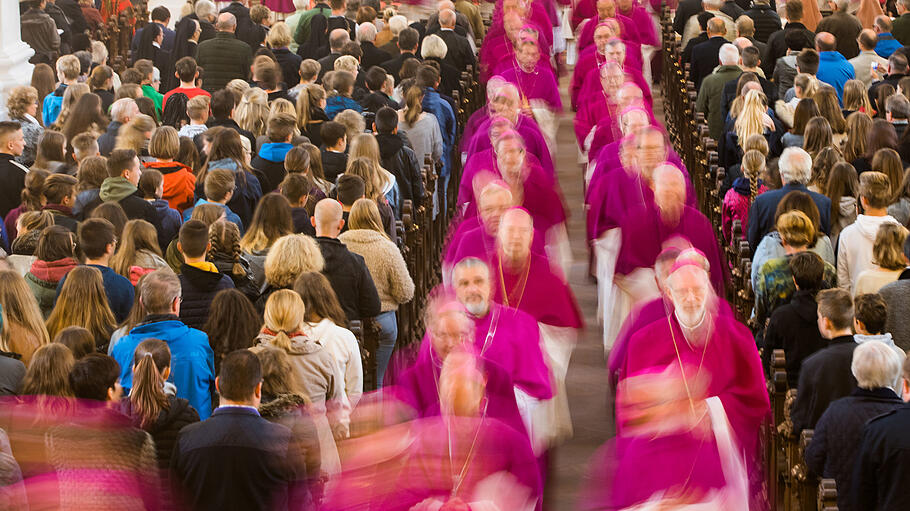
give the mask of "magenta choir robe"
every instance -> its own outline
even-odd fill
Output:
[[[589,205],[587,216],[587,229],[589,241],[597,240],[604,232],[619,226],[625,211],[647,204],[653,203],[653,193],[648,182],[634,170],[627,170],[619,163],[616,168],[612,168],[598,180],[591,180],[588,187],[587,201]]]
[[[681,216],[675,225],[667,223],[661,216],[657,207],[652,205],[642,207],[630,208],[621,220],[622,242],[615,266],[616,274],[627,275],[639,268],[653,268],[657,257],[664,248],[664,243],[674,238],[683,238],[704,254],[710,265],[710,276],[713,287],[718,296],[723,296],[726,268],[710,221],[698,210],[688,206],[683,207]]]
[[[574,119],[574,129],[578,145],[582,148],[586,150],[588,149],[585,142],[592,128],[600,122],[605,122],[614,125],[618,125],[618,108],[603,89],[598,82],[597,90],[588,90],[587,94],[583,96]]]
[[[526,148],[526,152],[535,156],[540,163],[547,175],[555,176],[555,168],[549,148],[539,127],[534,119],[520,114],[514,128],[523,138]],[[470,155],[492,148],[489,133],[491,119],[488,118],[477,127],[465,152]]]
[[[531,100],[539,100],[544,101],[552,111],[562,111],[562,106],[557,79],[552,67],[541,58],[532,72],[527,72],[522,69],[515,60],[507,61],[501,71],[496,73],[506,81],[513,84],[518,88],[522,103],[531,106]]]
[[[745,456],[746,467],[752,472],[750,479],[754,480],[761,470],[759,462],[759,427],[771,411],[760,362],[751,332],[731,315],[717,314],[704,319],[713,323],[712,333],[706,345],[693,348],[686,340],[674,316],[657,320],[634,333],[629,340],[622,373],[629,376],[660,372],[671,366],[678,370],[680,360],[691,383],[699,367],[708,384],[704,397],[717,396],[721,402],[731,426],[734,440]],[[721,487],[724,483],[716,442],[710,433],[703,440],[688,433],[677,433],[655,438],[651,435],[637,436],[628,435],[618,426],[616,449],[617,463],[613,474],[611,504],[621,509],[646,500],[659,491],[685,484],[687,488],[705,490]],[[626,419],[620,406],[617,410],[617,425],[623,425]],[[655,460],[660,460],[660,470],[654,470]],[[621,403],[623,396],[617,395],[617,401]]]
[[[660,41],[657,34],[655,21],[645,8],[635,1],[629,11],[623,12],[617,3],[616,8],[616,13],[626,17],[632,21],[638,32],[639,36],[638,42],[643,45],[660,46]]]
[[[551,14],[555,15],[555,11],[539,0],[530,2],[529,3],[530,10],[526,13],[526,23],[533,26],[539,33],[541,44],[541,51],[542,55],[550,55],[549,49],[553,43],[553,36],[554,18]],[[491,17],[491,24],[487,34],[491,31],[497,32],[504,31],[503,19],[502,2],[497,2]],[[548,49],[545,53],[543,50],[544,43]]]
[[[631,55],[634,60],[631,62],[642,62],[641,51],[641,36],[638,28],[631,19],[617,13],[615,17],[620,26],[620,33],[618,36],[626,45],[627,61]],[[604,21],[595,16],[589,18],[587,22],[580,32],[577,42],[578,51],[580,52],[594,45],[594,34],[596,26]]]
[[[441,414],[438,390],[438,380],[443,365],[433,349],[421,351],[412,366],[401,373],[390,391],[392,396],[413,409],[418,417],[433,417]],[[507,371],[489,360],[481,359],[479,363],[486,378],[486,395],[488,416],[500,420],[522,434],[527,439],[527,433],[516,402],[512,379]]]
[[[498,254],[494,253],[490,261],[494,296],[494,301],[526,312],[540,323],[557,327],[566,327],[579,329],[584,327],[583,317],[572,291],[564,277],[553,269],[547,258],[532,251],[528,263],[521,268],[513,269],[504,264],[500,265]]]
[[[479,222],[480,218],[478,214],[472,223],[475,227],[459,233],[457,238],[453,236],[444,259],[446,263],[453,266],[465,258],[472,257],[488,261],[496,248],[496,237],[488,233],[486,228]],[[531,249],[534,253],[546,256],[545,239],[545,233],[535,228]],[[462,224],[470,224],[467,220]]]
[[[592,183],[614,170],[622,167],[620,152],[622,142],[622,138],[619,138],[596,151],[597,146],[593,144],[597,139],[597,134],[595,131],[595,138],[592,142],[592,150],[589,154],[589,162],[593,159],[595,166],[587,189],[586,200],[587,201],[592,190]],[[672,164],[679,168],[687,178],[686,182],[687,192],[687,200],[686,204],[694,207],[694,189],[688,177],[688,173],[678,154],[672,147],[668,147],[668,153],[667,162]],[[656,126],[656,120],[651,124]]]
[[[438,499],[444,502],[454,496],[465,502],[471,502],[478,483],[497,472],[507,472],[515,477],[517,483],[530,491],[529,499],[541,499],[543,488],[536,460],[527,438],[488,413],[479,417],[433,417],[413,422],[410,433],[413,439],[399,469],[391,475],[398,477],[376,483],[392,486],[393,490],[374,509],[406,511],[427,499]],[[515,492],[507,491],[501,496],[506,498]],[[463,481],[455,483],[463,472]]]
[[[619,123],[621,121],[622,111],[618,114],[619,119],[607,118],[599,120],[594,127],[594,134],[590,142],[590,146],[588,149],[588,162],[598,162],[600,151],[604,148],[618,143],[623,137]],[[681,161],[678,156],[671,147],[668,161],[682,167]],[[657,127],[662,127],[655,118],[651,109],[646,109],[647,113],[650,119],[650,125]],[[615,154],[618,162],[618,145],[616,145]]]
[[[573,108],[577,110],[579,106],[578,96],[586,97],[585,87],[590,87],[589,81],[597,82],[597,87],[601,87],[599,71],[606,62],[604,56],[597,52],[596,46],[590,46],[583,51],[579,57],[571,80],[569,93]],[[637,62],[627,56],[623,65],[623,71],[627,74],[627,79],[636,84],[642,91],[644,101],[648,108],[652,108],[653,102],[651,91],[642,73],[641,61]]]
[[[492,112],[487,103],[483,107],[479,108],[470,116],[463,129],[460,141],[460,150],[463,154],[467,152],[474,135],[479,127],[485,122],[490,119]]]
[[[453,262],[460,245],[466,234],[479,227],[483,230],[483,225],[479,215],[468,218],[459,215],[450,223],[448,231],[444,257],[444,262]]]
[[[521,311],[493,303],[485,316],[480,318],[469,316],[473,320],[475,332],[474,348],[480,357],[505,370],[511,377],[513,384],[534,398],[544,400],[553,397],[550,373],[542,352],[539,327],[534,318]],[[426,357],[432,348],[429,338],[425,336],[420,347],[420,357]]]
[[[503,60],[514,60],[515,56],[514,45],[502,29],[498,32],[494,32],[492,35],[488,32],[479,51],[478,57],[479,75],[479,82],[486,83],[493,75],[494,68]],[[543,55],[543,49],[541,46],[541,52]]]

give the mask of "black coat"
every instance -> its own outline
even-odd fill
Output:
[[[807,29],[804,24],[797,22],[788,22],[783,28],[775,32],[768,38],[766,54],[762,56],[762,68],[767,76],[772,76],[777,59],[786,55],[788,49],[785,38],[787,32],[793,30],[799,31],[804,37],[803,47],[808,48],[814,48],[814,43],[815,33]]]
[[[143,198],[143,194],[137,189],[134,193],[119,200],[118,202],[129,220],[138,219],[145,220],[157,228],[160,226],[159,216],[154,206]],[[104,202],[99,196],[94,200],[86,205],[80,213],[79,220],[83,220],[89,217],[92,211],[98,206]]]
[[[251,165],[258,180],[259,180],[263,195],[264,195],[276,190],[287,174],[283,161],[276,162],[268,160],[257,154],[251,161]]]
[[[782,24],[779,16],[770,5],[754,4],[749,10],[745,11],[745,15],[751,18],[754,22],[755,32],[754,36],[757,40],[767,43],[771,34],[781,29]]]
[[[238,19],[238,36],[225,32],[217,32],[214,38],[203,42],[198,45],[196,58],[198,65],[204,68],[205,72],[203,87],[207,92],[212,93],[224,88],[232,79],[248,79],[252,60],[252,52],[248,44],[243,41],[239,34],[240,23]]]
[[[731,105],[736,96],[736,88],[739,78],[729,81],[725,84],[721,94],[721,107],[722,119],[726,120]],[[768,105],[774,105],[778,98],[778,86],[763,77],[758,76],[759,82],[765,95],[768,100]]]
[[[338,239],[323,237],[316,237],[318,242],[325,262],[323,273],[330,282],[349,321],[360,320],[377,316],[381,311],[381,303],[373,281],[362,256],[351,252]]]
[[[0,216],[5,218],[9,211],[19,206],[21,202],[21,193],[25,186],[25,179],[28,169],[13,161],[15,156],[7,154],[0,153],[0,182],[3,186],[0,186]]]
[[[255,155],[258,150],[256,138],[253,133],[240,127],[232,118],[222,119],[217,119],[213,117],[210,117],[206,124],[209,128],[218,126],[232,129],[238,132],[242,136],[246,137],[250,142],[251,146],[251,150]],[[204,134],[200,134],[196,137],[200,137]],[[197,144],[197,146],[201,146],[201,144]]]
[[[768,370],[772,354],[774,349],[783,349],[786,357],[786,368],[789,386],[794,389],[798,386],[800,369],[804,360],[814,353],[826,347],[828,343],[819,333],[817,323],[817,304],[811,291],[806,290],[796,291],[789,303],[779,307],[772,313],[764,334],[763,363]]]
[[[755,250],[763,237],[774,229],[776,207],[787,193],[796,190],[808,193],[819,209],[821,230],[826,234],[830,232],[830,215],[831,203],[829,198],[821,194],[808,190],[806,186],[788,184],[779,189],[766,192],[758,196],[750,209],[750,218],[747,238],[751,248]]]
[[[817,33],[828,32],[835,36],[836,44],[836,49],[847,59],[851,59],[859,55],[860,50],[858,46],[857,38],[863,27],[859,20],[853,15],[843,12],[836,12],[821,19],[816,28]]]
[[[690,17],[698,14],[704,10],[700,0],[681,0],[678,5],[673,23],[673,27],[675,32],[682,36],[687,22]]]
[[[412,200],[415,208],[421,206],[425,191],[423,182],[420,172],[421,166],[415,152],[407,144],[404,136],[399,133],[394,134],[377,134],[376,139],[380,149],[381,166],[396,176],[402,201],[407,200]]]
[[[409,52],[402,52],[397,56],[381,64],[384,69],[395,78],[395,83],[400,84],[400,71],[404,61],[410,58],[416,58],[422,61],[421,57]]]
[[[853,351],[857,345],[852,335],[834,338],[829,341],[829,346],[813,354],[803,361],[800,373],[797,397],[791,408],[791,416],[794,433],[798,436],[803,429],[813,429],[829,404],[835,400],[848,395],[856,388],[856,380],[851,371]]]
[[[201,421],[198,413],[189,403],[186,399],[178,398],[174,396],[168,396],[169,407],[165,410],[161,410],[155,422],[144,428],[151,436],[155,443],[156,453],[159,468],[165,469],[169,467],[172,453],[179,433],[185,426]],[[133,407],[129,398],[124,398],[121,404],[121,412],[128,416],[133,417]],[[138,418],[134,416],[134,426],[140,427]]]
[[[380,91],[375,91],[364,96],[358,101],[366,112],[376,113],[381,107],[388,107],[397,110],[399,109],[400,105],[387,95]]]
[[[237,407],[223,407],[215,410],[207,420],[186,426],[179,434],[171,460],[172,481],[184,507],[201,511],[221,511],[225,509],[264,510],[293,508],[290,501],[295,481],[305,474],[298,473],[288,455],[291,442],[291,432],[287,427],[269,422],[251,408]]]
[[[884,510],[903,510],[910,509],[910,493],[907,488],[910,483],[910,465],[907,460],[910,449],[910,438],[907,433],[910,429],[910,405],[906,404],[871,420],[866,424],[859,450],[858,459],[854,466],[853,483],[851,488],[853,509]]]
[[[345,172],[347,161],[347,155],[344,153],[339,153],[327,150],[323,148],[321,151],[321,156],[324,176],[326,180],[333,184],[335,183],[337,177]]]
[[[700,88],[701,83],[703,79],[711,74],[715,67],[719,66],[719,53],[721,46],[729,42],[724,37],[718,36],[709,38],[706,42],[697,45],[693,47],[691,59],[690,78],[694,83],[696,89]]]
[[[811,473],[824,478],[834,478],[836,482],[838,511],[859,511],[867,507],[854,508],[850,505],[853,498],[853,471],[856,463],[864,428],[869,420],[900,407],[903,403],[893,390],[887,388],[867,389],[857,388],[848,396],[832,402],[817,423],[812,441],[805,452],[805,462]]]
[[[180,320],[191,328],[202,329],[207,321],[212,300],[220,290],[234,288],[234,284],[230,276],[220,273],[206,271],[184,263],[181,267],[181,272],[179,276],[182,291],[181,295],[182,299],[179,316]]]
[[[457,68],[446,62],[437,58],[432,57],[425,59],[425,62],[434,61],[440,65],[440,83],[437,91],[446,96],[452,98],[454,97],[453,91],[463,92],[460,81],[461,74],[459,70],[464,68]],[[457,111],[457,107],[452,109]]]
[[[303,58],[296,54],[291,52],[288,48],[278,48],[271,50],[276,58],[282,73],[283,80],[287,89],[289,89],[297,85],[300,80],[299,69]]]
[[[312,144],[318,147],[322,146],[321,132],[320,131],[323,123],[329,120],[325,112],[321,107],[316,110],[311,112],[311,118],[309,123],[305,126],[301,128],[301,135],[306,136]]]
[[[320,69],[317,80],[321,83],[322,79],[326,72],[334,70],[334,64],[337,59],[343,55],[339,53],[332,52],[316,61],[320,64]]]
[[[365,70],[369,70],[372,66],[380,66],[385,62],[391,59],[393,57],[389,53],[376,47],[374,43],[369,41],[361,41],[361,49],[363,53],[361,61],[361,65]]]
[[[681,58],[683,66],[684,65],[692,60],[692,52],[695,46],[702,43],[707,41],[708,39],[707,33],[703,31],[699,34],[691,39],[687,44],[683,50]]]
[[[458,70],[465,70],[468,65],[473,66],[476,70],[476,58],[466,37],[459,35],[452,30],[441,30],[437,35],[446,43],[447,51],[444,61],[448,63]]]

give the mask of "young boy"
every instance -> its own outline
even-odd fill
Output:
[[[345,127],[339,123],[332,121],[323,122],[320,133],[323,143],[323,147],[321,151],[322,162],[325,179],[334,184],[337,177],[345,172],[347,161],[347,156],[345,152],[347,146],[346,133]]]
[[[134,68],[138,70],[142,75],[142,79],[140,84],[144,95],[154,101],[156,114],[160,120],[163,105],[163,100],[164,96],[159,91],[160,81],[155,81],[155,67],[151,60],[145,59],[140,59],[134,64]]]
[[[71,140],[72,150],[72,156],[77,166],[84,159],[91,156],[96,156],[100,155],[100,152],[97,140],[92,134],[86,132],[78,134]]]
[[[158,241],[163,253],[171,241],[177,236],[182,220],[178,211],[170,207],[168,201],[163,199],[164,185],[163,175],[157,169],[146,169],[142,174],[139,181],[139,189],[143,196],[144,200],[148,201],[155,209],[158,216],[159,225],[158,234]]]
[[[888,307],[882,295],[876,293],[859,295],[854,299],[855,315],[853,324],[855,333],[854,338],[857,344],[872,341],[881,342],[896,351],[903,360],[905,356],[904,350],[895,345],[891,333],[886,332],[886,325],[888,317]]]
[[[168,100],[174,93],[182,93],[186,95],[189,100],[199,96],[211,97],[208,92],[196,86],[196,80],[199,76],[197,64],[194,58],[188,56],[180,59],[175,64],[175,76],[179,79],[180,83],[179,87],[173,89],[164,95],[162,105],[166,106]]]
[[[267,134],[269,142],[262,145],[257,155],[252,159],[251,164],[260,182],[263,194],[269,193],[275,190],[287,174],[284,164],[287,153],[293,148],[292,141],[297,121],[294,115],[286,113],[281,113],[270,116],[267,125]]]
[[[199,220],[190,220],[180,228],[177,246],[184,259],[179,277],[181,285],[181,303],[179,317],[188,327],[200,329],[204,326],[208,317],[212,300],[220,290],[235,287],[232,280],[228,275],[220,274],[214,264],[206,260],[206,255],[211,247],[208,229],[205,223]]]
[[[233,196],[235,185],[235,177],[233,171],[226,169],[212,169],[206,174],[204,185],[204,191],[207,199],[200,198],[193,207],[184,211],[184,221],[190,221],[194,207],[206,203],[212,203],[221,205],[225,211],[225,218],[229,221],[235,223],[242,234],[244,230],[242,222],[238,215],[232,211],[226,204]]]
[[[286,176],[279,186],[280,193],[286,197],[291,205],[291,212],[295,233],[304,234],[315,237],[315,230],[310,220],[310,212],[306,207],[312,182],[304,174],[298,173],[291,173]]]
[[[210,96],[199,95],[190,99],[187,103],[187,114],[190,120],[190,123],[181,127],[178,133],[180,137],[185,137],[193,139],[198,135],[204,133],[208,128],[206,124],[209,117]]]

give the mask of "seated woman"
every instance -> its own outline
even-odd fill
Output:
[[[873,259],[874,267],[861,272],[857,279],[854,292],[855,296],[872,293],[877,293],[882,286],[897,280],[907,265],[903,250],[904,243],[907,237],[907,229],[900,225],[889,223],[885,223],[880,226],[877,232],[873,246]]]

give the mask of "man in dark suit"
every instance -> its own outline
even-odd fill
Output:
[[[398,40],[398,46],[400,50],[400,54],[396,57],[385,62],[381,66],[390,74],[395,78],[396,84],[400,82],[400,71],[403,64],[408,58],[415,58],[421,60],[416,53],[419,42],[419,35],[417,31],[411,28],[406,28],[399,33]]]
[[[779,189],[766,192],[758,196],[750,209],[748,239],[750,246],[754,251],[765,234],[775,229],[775,214],[778,204],[786,194],[792,191],[800,191],[808,193],[818,208],[820,216],[820,229],[826,234],[830,232],[830,218],[831,200],[824,195],[808,190],[807,185],[811,175],[812,167],[811,157],[800,147],[788,147],[782,154],[778,163],[783,186]]]
[[[454,4],[449,0],[443,0],[437,4],[438,11],[430,16],[426,22],[426,35],[439,33],[441,26],[438,18],[440,13],[444,10],[451,10],[456,13],[455,25],[453,29],[458,34],[471,40],[475,40],[476,38],[468,18],[463,14],[457,11]]]
[[[318,79],[320,82],[327,71],[334,71],[334,64],[337,59],[344,54],[342,52],[344,45],[349,42],[350,38],[348,33],[345,29],[337,28],[330,32],[329,39],[330,54],[318,60],[321,67]]]
[[[393,57],[390,54],[376,47],[374,43],[377,33],[375,25],[371,23],[363,23],[358,28],[358,37],[360,42],[360,46],[363,54],[361,60],[361,66],[365,69],[369,70],[372,66],[379,66]]]
[[[696,15],[704,10],[702,4],[701,0],[682,0],[678,5],[673,23],[674,31],[680,35],[683,35],[686,24],[691,16]]]
[[[253,28],[253,23],[250,17],[249,4],[249,0],[233,0],[229,5],[223,8],[220,12],[233,14],[236,19],[236,24],[235,37],[249,45],[251,38],[251,32]]]
[[[447,9],[440,12],[438,17],[441,28],[437,35],[446,43],[447,51],[444,61],[459,70],[464,70],[469,65],[476,67],[476,58],[467,39],[463,36],[457,34],[455,30],[455,12]]]
[[[170,466],[176,498],[189,508],[200,510],[242,509],[253,510],[286,509],[304,503],[306,494],[297,482],[303,480],[302,467],[296,460],[290,428],[264,420],[258,411],[262,396],[262,369],[256,354],[248,350],[235,350],[224,357],[216,384],[220,397],[220,405],[206,421],[189,425],[180,431],[173,453]]]
[[[720,48],[728,42],[724,37],[726,33],[726,26],[723,19],[715,17],[708,21],[707,28],[708,40],[695,46],[692,51],[690,77],[694,83],[696,90],[699,88],[703,79],[712,73],[713,69],[718,66]]]
[[[759,75],[760,57],[759,51],[755,46],[742,48],[740,66],[744,73],[750,72],[755,74],[770,105],[774,105],[778,98],[778,89],[776,85]],[[726,119],[727,114],[732,103],[735,98],[738,79],[728,81],[724,86],[721,96],[721,109],[722,119]]]
[[[815,33],[810,30],[801,22],[803,18],[803,5],[800,0],[788,0],[785,7],[787,22],[783,29],[777,31],[770,35],[767,41],[767,50],[762,59],[763,63],[762,67],[766,76],[772,76],[777,59],[786,55],[788,48],[785,38],[786,34],[791,31],[797,31],[804,36],[802,48],[814,48],[815,44]]]
[[[167,27],[171,16],[169,10],[163,6],[158,6],[153,9],[151,13],[151,21],[160,25],[164,34],[164,39],[160,46],[162,50],[168,52],[173,51],[175,36],[175,32]],[[144,28],[136,32],[131,42],[131,50],[134,54],[138,52],[138,46]]]

